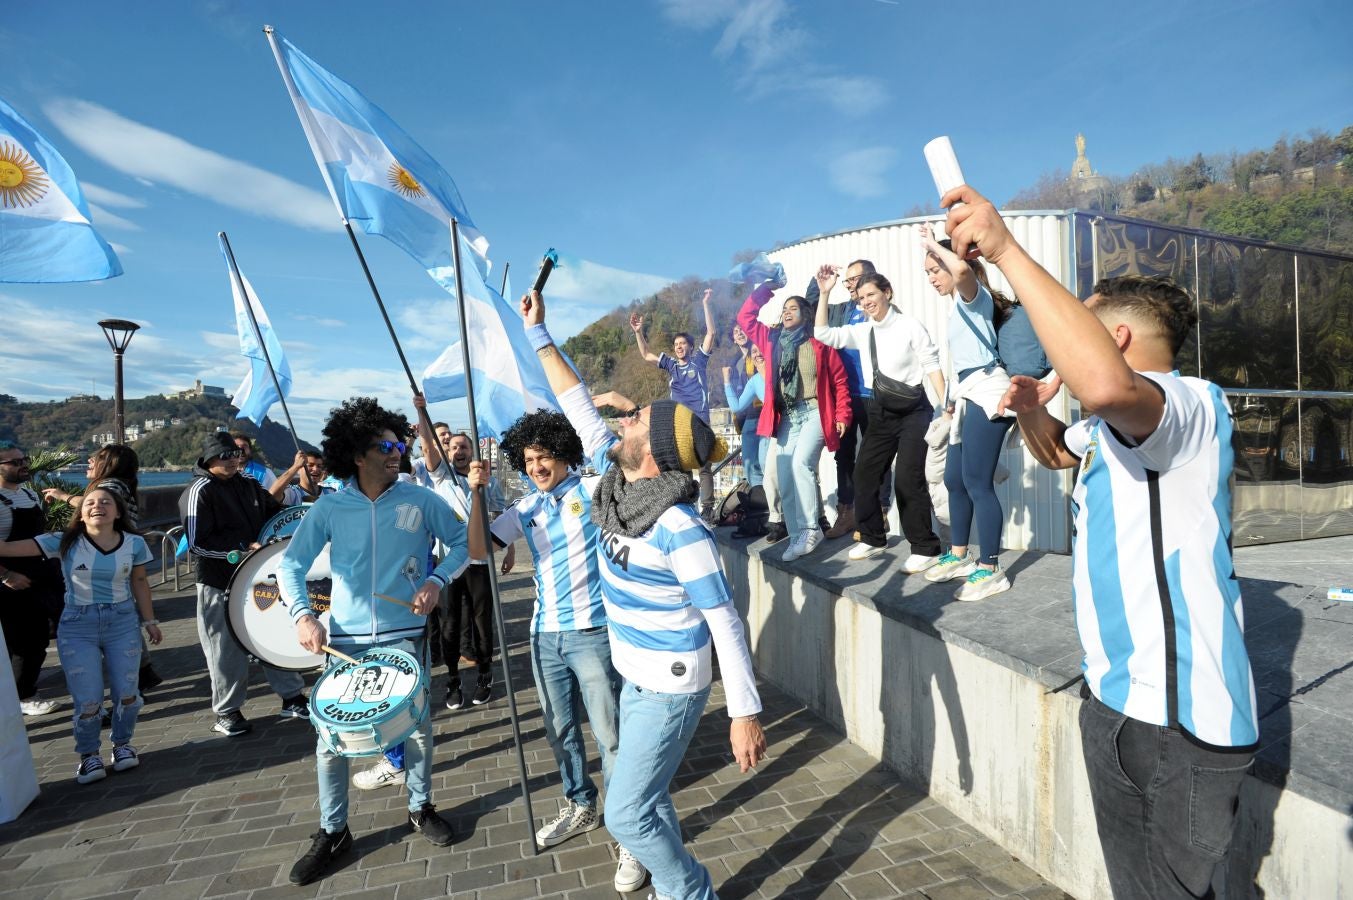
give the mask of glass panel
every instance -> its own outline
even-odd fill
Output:
[[[1313,538],[1353,532],[1353,439],[1353,400],[1306,400],[1302,401],[1302,440],[1303,452],[1302,484],[1303,538]]]
[[[1233,510],[1235,546],[1301,539],[1302,534],[1302,513],[1299,469],[1302,454],[1299,429],[1298,402],[1294,399],[1229,396],[1236,424],[1234,444],[1236,481]]]
[[[1302,256],[1298,263],[1302,389],[1309,390],[1345,391],[1353,390],[1353,262],[1316,257]]]
[[[1217,239],[1202,250],[1200,316],[1202,376],[1224,387],[1247,387],[1273,389],[1293,389],[1297,388],[1296,323],[1292,253],[1235,244]]]

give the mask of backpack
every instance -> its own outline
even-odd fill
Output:
[[[1024,375],[1040,379],[1053,370],[1025,310],[1020,303],[1014,303],[1008,310],[1006,318],[996,326],[996,344],[994,348],[967,316],[962,316],[965,323],[994,356],[996,364],[1004,368],[1009,375]]]

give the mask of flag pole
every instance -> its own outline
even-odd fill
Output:
[[[481,503],[486,514],[481,518],[488,555],[487,564],[495,622],[498,634],[511,723],[517,754],[523,799],[529,832],[529,842],[536,855],[541,851],[535,840],[536,828],[533,813],[526,765],[509,659],[509,649],[501,605],[496,565],[486,503]],[[478,430],[470,358],[457,218],[451,217],[451,234],[460,334],[472,444],[476,458],[480,457]],[[478,487],[482,501],[486,500],[483,487]]]
[[[252,301],[240,275],[232,248],[225,232],[221,231],[218,236],[227,254],[232,281],[242,299],[253,329],[254,335],[258,341],[281,404],[297,453],[303,452],[278,378],[254,311]],[[259,423],[260,432],[263,426]]]
[[[499,293],[511,304],[511,298],[507,298],[505,294],[508,284],[508,275],[510,268],[510,261],[504,263],[502,287]]]

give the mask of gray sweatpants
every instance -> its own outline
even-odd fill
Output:
[[[199,583],[197,587],[197,621],[199,637],[205,655],[212,688],[212,707],[218,716],[241,709],[247,699],[248,681],[248,656],[231,635],[227,621],[227,596],[226,591]],[[300,673],[281,670],[264,664],[262,668],[270,686],[284,700],[303,693],[304,682]]]

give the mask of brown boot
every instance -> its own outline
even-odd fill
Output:
[[[837,518],[835,524],[825,532],[825,537],[829,539],[838,538],[849,534],[854,530],[856,522],[853,506],[849,505],[837,505]]]

